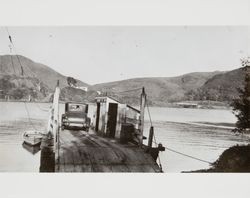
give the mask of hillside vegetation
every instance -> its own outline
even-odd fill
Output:
[[[84,102],[94,102],[95,97],[98,96],[97,92],[92,90],[91,90],[87,92],[80,89],[75,88],[71,87],[65,87],[61,89],[60,98],[61,101],[67,101]]]
[[[244,71],[241,69],[237,69],[235,70],[215,75],[209,79],[199,88],[195,90],[195,89],[192,90],[186,93],[187,99],[192,100],[203,100],[222,101],[228,101],[230,102],[237,97],[238,97],[239,93],[238,94],[238,89],[243,87],[244,79]]]
[[[196,173],[209,173],[213,172],[236,173],[245,173],[250,172],[250,145],[235,145],[225,150],[215,162],[213,163],[211,168],[207,169],[198,170],[192,171],[183,171],[186,173],[191,173],[189,172]]]
[[[163,105],[170,102],[175,102],[182,101],[186,99],[186,93],[192,90],[195,90],[199,88],[209,79],[215,75],[222,72],[204,72],[200,73],[196,73],[191,73],[176,77],[164,77],[142,78],[130,79],[126,80],[100,84],[95,85],[91,88],[104,92],[108,92],[110,94],[116,95],[115,93],[138,88],[145,87],[148,97],[149,103],[153,105]],[[123,98],[126,102],[131,103],[139,102],[139,97],[140,91],[135,92],[125,92],[117,95]]]
[[[23,99],[27,99],[28,95],[31,95],[32,99],[42,101],[53,91],[57,83],[57,79],[61,83],[59,84],[61,88],[68,87],[67,81],[67,77],[59,73],[47,66],[33,61],[23,56],[18,55],[18,57],[13,55],[2,55],[0,58],[0,98],[5,98],[6,94],[12,99],[18,100]],[[89,86],[89,85],[81,81],[77,80],[78,86]],[[22,73],[21,65],[22,65],[23,71]]]
[[[25,57],[18,55],[19,59],[15,56],[8,55],[0,56],[0,98],[3,98],[7,95],[16,100],[27,98],[30,94],[34,100],[43,101],[48,101],[55,87],[57,80],[60,80],[60,87],[62,88],[61,99],[66,101],[71,100],[93,102],[95,97],[98,95],[97,92],[107,95],[112,96],[117,99],[129,104],[137,105],[140,100],[140,92],[139,88],[145,87],[149,104],[157,106],[165,106],[172,102],[189,101],[206,101],[210,100],[218,102],[223,102],[230,103],[234,98],[238,97],[238,88],[243,86],[243,73],[242,69],[237,69],[232,71],[224,72],[217,71],[213,72],[198,72],[186,74],[175,77],[159,77],[137,78],[100,84],[92,85],[88,85],[88,84],[76,79],[76,83],[78,87],[88,87],[88,91],[83,90],[70,87],[67,81],[67,77],[45,65],[33,61]],[[20,65],[20,61],[23,67],[23,76]],[[128,91],[128,90],[138,89],[136,91]]]

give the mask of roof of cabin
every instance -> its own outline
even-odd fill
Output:
[[[115,101],[116,102],[120,104],[125,104],[123,103],[122,103],[116,99],[112,97],[108,96],[98,96],[97,98],[96,96],[96,100],[98,98],[108,98]],[[130,105],[126,104],[127,107],[137,112],[137,113],[141,113],[139,112],[141,111],[135,108]]]
[[[98,96],[97,98],[96,96],[96,100],[98,98],[108,98],[117,102],[121,104],[124,104],[122,103],[116,99],[112,97],[108,96]]]

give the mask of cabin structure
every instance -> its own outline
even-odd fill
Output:
[[[122,140],[126,139],[133,140],[138,143],[137,135],[139,134],[140,116],[140,111],[130,105],[124,104],[115,99],[111,97],[105,96],[101,97],[96,97],[96,106],[97,104],[96,112],[94,120],[94,127],[95,131],[103,136]]]

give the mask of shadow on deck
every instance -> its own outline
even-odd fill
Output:
[[[55,172],[161,172],[158,165],[149,153],[146,153],[144,149],[140,148],[132,143],[124,144],[119,143],[117,140],[101,137],[97,135],[92,131],[88,133],[83,131],[64,130],[60,132],[60,139],[59,143],[58,150],[55,151],[56,155],[55,166]]]

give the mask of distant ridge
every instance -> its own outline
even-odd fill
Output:
[[[183,75],[175,77],[163,77],[141,78],[137,78],[125,80],[106,83],[98,84],[92,86],[92,89],[110,93],[120,92],[141,87],[145,87],[147,94],[148,92],[148,97],[150,104],[154,105],[158,105],[165,104],[171,102],[181,101],[185,99],[186,95],[185,94],[191,90],[200,88],[207,80],[218,74],[223,72],[215,71],[217,72],[196,72]],[[128,92],[121,95],[124,101],[130,103],[134,103],[139,100],[139,94],[138,91],[136,96],[135,93]]]
[[[194,91],[193,99],[200,100],[204,99],[216,101],[226,101],[230,102],[234,99],[238,97],[238,89],[243,87],[244,79],[244,72],[242,68],[240,68],[234,70],[215,75],[211,78],[206,81],[204,85]]]
[[[60,86],[62,89],[61,100],[67,101],[72,100],[87,102],[94,102],[94,98],[100,93],[109,95],[125,103],[138,105],[141,91],[136,88],[140,88],[145,87],[147,93],[147,97],[150,105],[163,106],[173,102],[188,101],[195,101],[209,100],[230,103],[234,98],[238,97],[238,93],[237,89],[243,85],[244,72],[241,68],[230,71],[200,72],[195,72],[182,75],[175,77],[158,77],[136,78],[112,82],[90,85],[79,80],[77,80],[77,87],[88,87],[88,91],[86,91],[68,86],[67,77],[45,65],[33,61],[23,56],[19,55],[18,56],[23,66],[24,72],[24,76],[21,76],[21,72],[20,65],[16,56],[6,55],[0,55],[0,98],[7,94],[12,95],[18,95],[17,99],[21,99],[30,95],[41,101],[47,101],[53,91],[58,79],[60,82]],[[128,90],[132,90],[137,89],[137,91],[129,92],[125,92]],[[37,87],[39,81],[41,82],[40,87]]]
[[[67,83],[67,77],[54,70],[47,66],[43,64],[32,61],[32,60],[20,55],[18,55],[19,58],[23,67],[25,77],[34,77],[36,76],[51,89],[55,89],[54,88],[58,79],[60,82],[60,87],[63,87],[68,86]],[[0,75],[14,75],[21,76],[21,71],[20,64],[18,60],[16,55],[0,55]],[[83,82],[79,80],[77,80],[78,85],[81,86],[89,86],[88,84]],[[12,64],[12,59],[13,61],[13,67]]]
[[[4,55],[0,55],[0,99],[6,98],[7,94],[10,98],[18,100],[26,98],[30,95],[36,100],[43,101],[47,98],[49,94],[53,91],[57,83],[57,80],[59,80],[59,84],[61,88],[68,87],[67,81],[67,77],[54,70],[47,66],[33,61],[23,56],[19,55]],[[88,84],[76,79],[77,81],[77,85],[80,86],[88,87]],[[21,64],[23,68],[23,74],[22,76]]]

